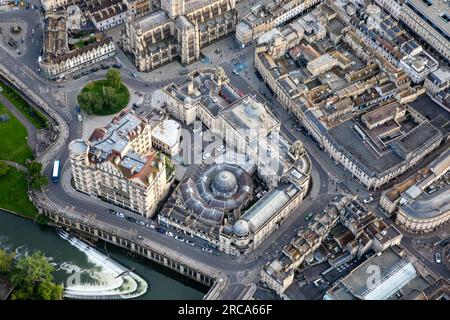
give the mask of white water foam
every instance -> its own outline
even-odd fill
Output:
[[[124,299],[135,298],[142,295],[147,291],[148,285],[146,281],[136,274],[123,266],[112,260],[92,247],[60,230],[58,234],[72,245],[82,252],[86,254],[88,261],[92,264],[99,268],[98,272],[90,270],[78,270],[72,269],[69,265],[61,266],[62,268],[71,269],[79,274],[69,277],[69,280],[77,283],[68,283],[65,287],[64,293],[65,297],[77,299]],[[82,283],[81,278],[86,275],[95,281],[88,283]]]

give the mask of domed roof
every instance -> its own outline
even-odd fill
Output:
[[[218,171],[212,181],[212,187],[214,191],[225,194],[230,193],[235,191],[237,187],[237,180],[234,174],[231,172],[227,170],[220,170],[222,171]]]
[[[243,220],[239,220],[234,224],[233,228],[234,232],[238,235],[243,236],[248,234],[250,230],[249,226],[247,221]]]

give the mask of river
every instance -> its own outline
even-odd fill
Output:
[[[90,270],[95,271],[97,267],[91,263],[86,255],[57,234],[54,228],[38,225],[30,221],[0,210],[0,247],[20,254],[27,254],[36,250],[40,250],[49,258],[56,269],[54,276],[56,282],[64,284],[74,270]],[[133,257],[122,249],[99,241],[97,248],[124,266],[130,268],[134,268],[134,272],[144,279],[150,285],[146,293],[136,299],[164,299],[197,300],[202,299],[208,288],[175,272],[146,259]]]

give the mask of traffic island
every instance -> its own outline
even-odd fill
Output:
[[[90,115],[111,115],[117,113],[127,106],[130,99],[130,95],[128,89],[122,82],[120,71],[113,69],[111,69],[107,72],[106,79],[91,82],[84,87],[77,97],[80,108]]]

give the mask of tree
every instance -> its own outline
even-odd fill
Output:
[[[14,258],[14,254],[8,254],[5,250],[1,249],[0,250],[0,274],[8,275],[10,273],[12,266]]]
[[[48,185],[48,178],[40,174],[36,174],[32,176],[30,180],[30,185],[31,189],[35,190],[39,190],[43,187],[47,185]]]
[[[121,74],[119,70],[114,69],[110,69],[107,71],[106,78],[108,85],[109,86],[116,89],[119,89],[122,84]]]
[[[8,173],[10,168],[4,161],[0,161],[0,177],[6,175]]]
[[[54,268],[43,254],[38,251],[29,256],[21,257],[16,264],[12,274],[11,280],[15,288],[12,294],[12,299],[15,300],[33,299],[48,300],[58,300],[62,299],[62,294],[63,290],[62,286],[54,283],[52,272],[54,272]]]
[[[37,173],[39,173],[40,174],[42,170],[42,164],[36,161],[29,161],[27,165],[28,173],[29,175],[33,175]]]
[[[35,190],[39,190],[44,186],[48,184],[48,178],[42,175],[42,164],[36,161],[32,161],[27,164],[29,181],[30,181],[30,185],[31,189]]]
[[[117,100],[118,99],[116,90],[112,87],[108,86],[104,86],[106,87],[103,87],[103,105],[102,107],[106,109],[114,109],[116,108]]]

